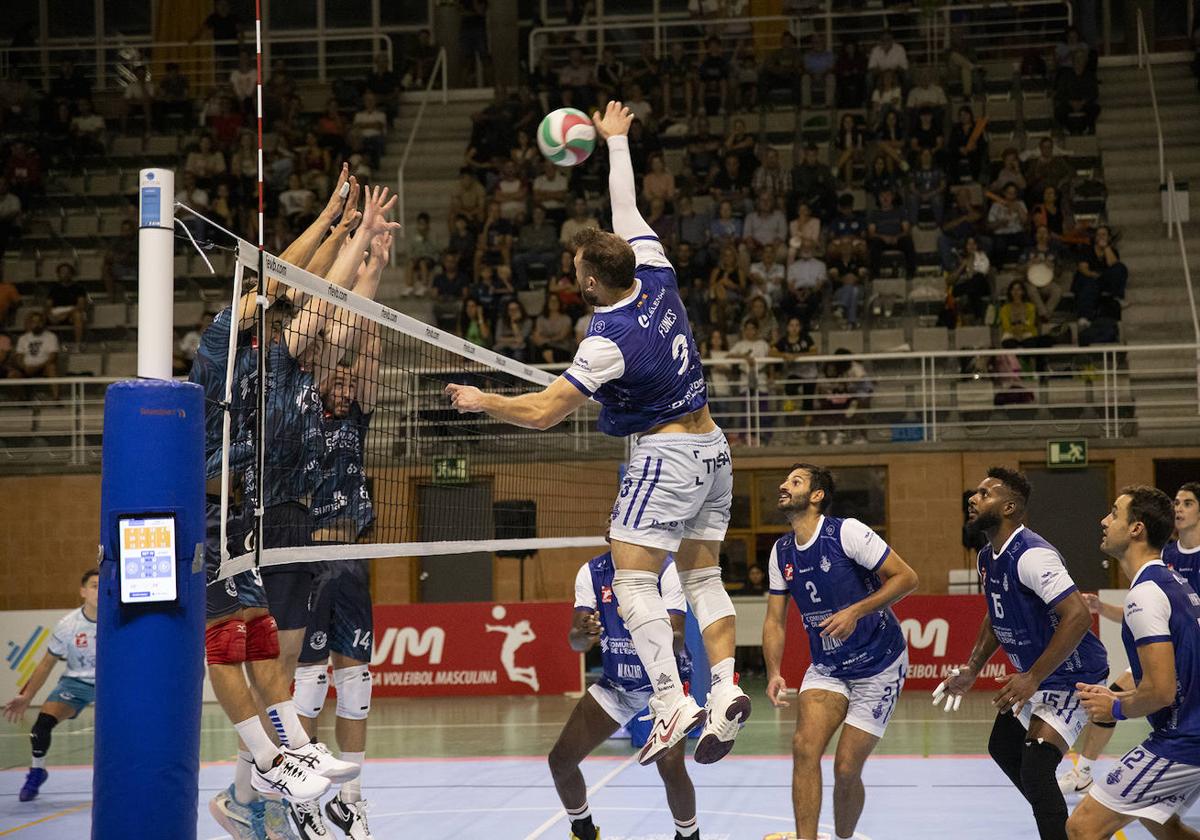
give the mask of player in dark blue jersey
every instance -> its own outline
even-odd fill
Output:
[[[588,689],[571,714],[548,758],[555,785],[571,824],[571,840],[596,840],[601,836],[592,819],[580,763],[616,731],[639,715],[652,695],[651,684],[619,612],[620,606],[612,585],[615,573],[611,553],[602,554],[580,567],[575,582],[575,618],[567,639],[574,650],[585,652],[600,644],[603,676]],[[694,787],[686,771],[684,742],[678,742],[657,764],[675,823],[675,840],[699,838]],[[660,591],[671,617],[674,647],[683,680],[690,680],[690,661],[684,643],[684,623],[686,604],[675,567],[669,555],[659,577]]]
[[[866,799],[861,769],[880,740],[895,709],[907,673],[908,655],[903,633],[890,607],[918,586],[917,574],[873,531],[860,521],[827,515],[834,497],[834,479],[828,470],[812,464],[795,464],[779,488],[778,508],[788,519],[792,530],[773,545],[768,573],[770,592],[763,632],[763,653],[768,675],[767,697],[777,708],[789,705],[780,697],[787,684],[781,672],[789,597],[795,601],[808,634],[812,663],[800,686],[793,746],[793,804],[797,838],[816,839],[822,798],[821,756],[839,726],[845,723],[836,751],[837,772],[833,793],[836,836],[853,837]]]
[[[1107,655],[1098,638],[1090,632],[1091,615],[1056,549],[1024,525],[1031,489],[1024,474],[997,466],[989,471],[968,502],[968,531],[987,536],[988,543],[979,551],[978,568],[988,609],[968,663],[958,669],[933,692],[935,705],[945,696],[947,710],[957,708],[958,698],[971,688],[984,665],[999,647],[1003,647],[1014,670],[992,701],[998,712],[989,741],[989,754],[1029,802],[1042,840],[1066,838],[1067,806],[1054,774],[1058,765],[1087,722],[1074,687],[1078,682],[1096,683],[1108,676]]]
[[[1114,721],[1146,716],[1152,729],[1148,738],[1116,762],[1091,788],[1069,819],[1068,832],[1071,840],[1103,840],[1137,819],[1157,838],[1200,839],[1200,832],[1183,824],[1180,817],[1200,799],[1200,597],[1180,574],[1164,565],[1161,553],[1173,527],[1172,499],[1156,488],[1136,486],[1124,488],[1102,523],[1101,551],[1118,561],[1131,586],[1124,602],[1122,640],[1131,666],[1136,687],[1130,691],[1115,692],[1103,685],[1077,684],[1084,708],[1095,721]]]
[[[1174,525],[1177,539],[1168,542],[1162,551],[1163,563],[1183,577],[1193,589],[1200,591],[1200,482],[1189,482],[1180,486],[1173,500]],[[1092,766],[1109,743],[1116,726],[1116,721],[1090,721],[1084,731],[1075,765],[1058,778],[1063,794],[1082,793],[1093,783]],[[1123,611],[1120,606],[1102,602],[1097,595],[1085,593],[1084,597],[1092,613],[1118,623],[1123,622]],[[1109,686],[1115,692],[1131,691],[1134,687],[1132,670],[1128,669]]]
[[[338,320],[327,324],[326,348],[338,358],[322,386],[322,409],[319,424],[322,444],[311,505],[314,545],[343,545],[356,542],[372,527],[375,515],[367,484],[365,452],[367,430],[375,407],[382,350],[377,323],[341,312]],[[364,761],[372,686],[370,669],[373,630],[369,562],[346,555],[317,565],[301,653],[295,673],[295,699],[306,728],[315,738],[316,720],[325,703],[330,680],[327,671],[332,659],[332,681],[337,690],[336,736],[342,759],[361,765]],[[349,837],[370,840],[360,776],[342,785],[338,795],[325,804],[325,815]],[[390,233],[374,240],[368,265],[359,275],[353,290],[369,300],[374,298],[392,246]],[[320,812],[305,806],[294,820],[319,837]]]
[[[656,761],[698,724],[705,724],[694,754],[698,763],[713,763],[728,753],[752,706],[734,676],[735,610],[722,584],[718,558],[729,521],[733,483],[728,441],[710,415],[703,369],[672,267],[656,235],[638,211],[627,133],[634,116],[618,102],[609,102],[605,113],[593,116],[598,133],[606,139],[610,161],[609,193],[615,233],[587,229],[576,236],[574,261],[582,295],[595,311],[570,369],[542,391],[510,398],[464,385],[449,384],[445,390],[459,412],[483,412],[505,422],[536,429],[549,429],[594,397],[602,406],[598,428],[609,435],[634,437],[628,469],[610,516],[611,547],[617,570],[613,584],[625,609],[625,621],[654,686],[652,735],[638,757],[643,765]],[[704,711],[684,691],[670,647],[671,629],[656,577],[668,553],[674,553],[683,590],[702,630],[714,682]]]

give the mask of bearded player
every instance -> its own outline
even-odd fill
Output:
[[[599,430],[617,437],[634,436],[635,441],[610,522],[614,594],[623,606],[624,621],[654,691],[649,703],[655,721],[639,760],[642,764],[654,763],[698,725],[705,725],[694,756],[698,763],[712,763],[727,755],[752,706],[734,678],[735,611],[721,580],[718,557],[730,518],[732,465],[726,436],[711,418],[699,353],[678,290],[675,273],[658,239],[638,211],[627,133],[634,116],[618,102],[610,102],[604,114],[592,117],[599,134],[606,139],[610,160],[609,188],[614,234],[590,229],[576,236],[574,263],[582,295],[595,312],[571,367],[543,391],[510,398],[463,385],[448,384],[446,391],[459,412],[483,412],[496,419],[528,428],[549,429],[593,398],[601,404]],[[713,681],[706,711],[684,692],[672,647],[673,632],[657,580],[668,553],[674,554],[682,588],[702,630]]]

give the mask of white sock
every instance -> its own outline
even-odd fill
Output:
[[[260,770],[264,771],[269,768],[278,754],[278,750],[267,734],[259,718],[256,716],[235,724],[235,728],[242,741],[253,758],[254,762]]]
[[[45,765],[45,755],[41,756],[31,756],[31,768],[44,769]]]
[[[679,821],[681,820],[675,820],[677,834],[685,838],[696,836],[698,833],[698,820],[694,817],[689,820]]]
[[[341,784],[339,795],[343,802],[350,803],[358,802],[362,799],[361,782],[361,770],[359,775],[352,780]],[[341,760],[357,764],[361,769],[365,760],[365,752],[355,752],[341,751]]]
[[[234,780],[234,795],[237,802],[241,804],[247,804],[260,798],[251,783],[251,769],[255,759],[248,750],[239,750]]]
[[[286,748],[297,749],[307,745],[311,740],[302,726],[295,708],[294,701],[290,698],[267,708],[267,716],[272,723],[282,745]]]
[[[853,840],[854,836],[853,834],[845,837],[839,834],[835,834],[836,840]]]
[[[628,570],[616,570],[613,581],[613,589],[619,603],[622,616],[655,694],[670,703],[676,703],[682,696],[682,685],[673,648],[674,636],[664,602],[658,588],[658,576],[652,572]]]
[[[735,663],[734,658],[730,657],[717,663],[711,667],[712,686],[716,686],[719,684],[734,685],[734,669]]]
[[[581,808],[573,810],[569,808],[565,809],[568,817],[568,821],[572,823],[580,821],[591,819],[590,807],[586,801]]]
[[[1080,774],[1090,775],[1092,766],[1092,760],[1080,755],[1076,765],[1076,769]]]

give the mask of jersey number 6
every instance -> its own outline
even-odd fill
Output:
[[[680,361],[680,366],[676,375],[684,375],[688,367],[689,362],[688,345],[687,337],[682,334],[678,334],[674,339],[672,343],[672,357]]]

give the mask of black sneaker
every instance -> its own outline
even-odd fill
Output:
[[[342,831],[349,840],[373,840],[366,818],[368,806],[366,800],[349,803],[342,800],[338,795],[325,804],[325,812],[330,821]]]
[[[289,802],[288,814],[293,827],[301,840],[329,840],[332,836],[327,828],[321,815],[320,807],[317,801]]]

